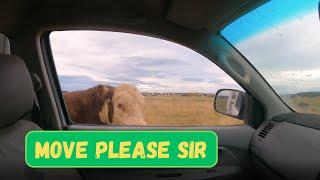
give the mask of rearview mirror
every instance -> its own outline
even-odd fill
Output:
[[[238,118],[242,109],[243,109],[246,95],[246,93],[238,90],[228,89],[222,89],[216,92],[214,103],[214,107],[217,112],[227,115]]]

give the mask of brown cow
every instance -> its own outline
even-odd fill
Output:
[[[132,85],[127,84],[123,84],[115,88],[111,86],[100,85],[84,90],[71,92],[67,92],[63,93],[64,98],[70,118],[77,123],[101,124],[114,125],[146,125],[146,123],[143,116],[144,112],[143,110],[144,106],[144,97],[136,87]]]

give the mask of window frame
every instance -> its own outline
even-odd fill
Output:
[[[47,72],[48,77],[53,93],[60,119],[60,123],[61,123],[63,129],[65,129],[68,125],[72,125],[73,124],[70,118],[63,98],[60,84],[54,61],[50,40],[50,35],[52,31],[47,31],[42,35],[40,40],[41,44],[41,46],[44,62]]]
[[[150,37],[167,41],[184,47],[204,57],[225,73],[228,76],[243,89],[245,93],[255,98],[245,86],[244,86],[231,76],[222,68],[213,61],[206,56],[195,50],[172,40],[162,38],[157,36],[153,36],[149,34],[137,33],[126,31],[103,30],[87,29],[65,29],[61,30],[50,30],[46,31],[41,35],[40,40],[41,49],[44,61],[45,67],[46,68],[48,77],[57,107],[60,119],[60,122],[63,129],[67,129],[67,127],[71,125],[84,126],[101,126],[97,124],[91,124],[75,123],[70,119],[68,111],[66,105],[64,101],[60,83],[58,76],[52,51],[50,40],[50,35],[52,32],[67,31],[79,31],[83,30],[90,31],[106,31],[123,33],[134,34]],[[109,126],[118,129],[118,127],[124,127],[129,128],[133,127],[154,128],[159,128],[163,127],[168,128],[193,128],[191,127],[199,128],[203,128],[226,127],[234,127],[251,126],[249,121],[246,119],[238,119],[245,123],[241,125],[229,125],[207,126],[148,126]],[[229,43],[219,32],[218,36],[219,35]]]

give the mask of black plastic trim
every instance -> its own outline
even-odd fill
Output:
[[[276,122],[282,122],[284,121],[307,127],[320,130],[320,115],[312,114],[299,113],[293,112],[295,113],[289,113],[276,116],[275,116],[271,119]]]
[[[56,103],[58,107],[56,108],[58,109],[63,129],[64,127],[64,130],[67,126],[72,124],[72,122],[69,117],[66,106],[63,102],[64,102],[60,84],[59,81],[56,69],[54,62],[53,54],[52,54],[50,42],[50,33],[53,31],[48,31],[43,34],[41,38],[41,48],[47,72],[48,72],[48,76],[53,92]]]

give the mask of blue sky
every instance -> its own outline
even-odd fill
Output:
[[[275,28],[280,24],[300,17],[311,11],[317,11],[318,5],[319,0],[271,0],[258,8],[241,17],[222,30],[221,33],[223,36],[227,37],[230,42],[234,43],[238,43],[256,34],[258,34],[271,28]]]

